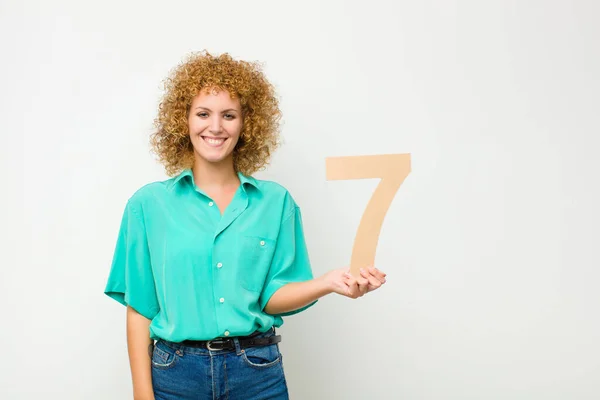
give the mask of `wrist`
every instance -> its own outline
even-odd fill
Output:
[[[319,293],[323,296],[327,295],[333,292],[334,292],[334,290],[333,283],[328,279],[327,278],[327,274],[325,274],[315,279],[318,289]]]

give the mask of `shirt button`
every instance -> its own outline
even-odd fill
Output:
[[[217,267],[220,268],[223,266],[222,263],[218,262],[220,263],[217,263]]]
[[[225,331],[224,334],[225,336],[229,336],[230,332],[229,331]]]
[[[224,298],[220,298],[219,302],[220,300],[220,303],[224,303],[225,299]]]
[[[211,208],[214,204],[212,201],[208,203],[208,204]]]
[[[265,245],[265,241],[263,239],[261,242],[260,240],[260,245],[263,246]]]

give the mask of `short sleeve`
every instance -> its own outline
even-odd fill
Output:
[[[123,214],[111,267],[105,290],[105,294],[126,306],[130,306],[140,314],[151,320],[155,317],[159,310],[151,264],[148,242],[141,207],[137,211],[130,199]]]
[[[261,309],[264,309],[272,296],[276,291],[288,283],[305,281],[313,279],[312,271],[306,244],[304,234],[301,212],[299,207],[295,206],[282,221],[272,261],[259,302]],[[317,301],[298,309],[278,315],[283,316],[293,315],[305,310],[315,304]]]

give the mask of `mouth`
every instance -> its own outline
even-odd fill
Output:
[[[228,138],[217,138],[206,136],[201,136],[201,137],[205,143],[212,147],[216,148],[220,147],[225,143]]]

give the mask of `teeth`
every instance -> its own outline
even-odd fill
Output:
[[[223,139],[205,138],[206,141],[210,144],[216,144],[214,145],[220,144],[225,140]]]

